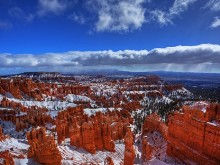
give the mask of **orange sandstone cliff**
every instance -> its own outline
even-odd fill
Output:
[[[199,164],[215,165],[220,164],[220,104],[212,104],[205,102],[198,102],[191,106],[182,106],[183,113],[177,112],[173,113],[169,118],[168,129],[168,140],[167,153],[171,156],[176,157],[186,164],[191,164],[193,160],[193,162]]]

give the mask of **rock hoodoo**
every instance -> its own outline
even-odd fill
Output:
[[[62,158],[60,153],[55,142],[54,137],[53,135],[46,135],[46,131],[44,127],[43,129],[41,126],[41,128],[36,130],[34,129],[30,132],[27,133],[27,136],[28,142],[30,146],[28,150],[28,156],[29,158],[33,158],[39,163],[47,165],[61,165],[61,160]]]
[[[135,156],[135,152],[133,144],[133,140],[134,140],[132,132],[131,133],[130,129],[127,129],[127,132],[124,139],[125,145],[124,161],[124,165],[133,165],[134,163]]]

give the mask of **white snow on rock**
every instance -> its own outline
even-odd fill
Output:
[[[85,108],[84,110],[84,114],[89,115],[87,116],[95,115],[97,112],[106,113],[109,109],[110,111],[119,110],[120,112],[121,108],[115,108],[117,109],[113,108],[97,108],[93,109],[89,108]]]
[[[24,159],[18,159],[16,158],[14,159],[15,165],[42,165],[38,163],[32,159],[26,159],[28,158]]]
[[[58,148],[61,153],[63,158],[62,163],[62,165],[72,165],[72,164],[76,165],[80,165],[84,163],[93,163],[99,165],[104,165],[104,162],[107,156],[111,157],[115,165],[120,165],[121,162],[123,162],[124,155],[124,151],[125,147],[124,144],[116,144],[115,147],[116,152],[102,151],[97,151],[96,154],[91,154],[86,151],[82,149],[78,149],[68,144],[69,145],[63,146],[58,146]]]
[[[63,98],[68,102],[81,101],[91,103],[89,104],[93,107],[96,107],[95,101],[91,100],[89,97],[85,96],[78,95],[72,94],[69,94]]]
[[[77,95],[73,94],[69,94],[63,98],[66,99],[64,100],[71,102],[78,101],[93,102],[89,97],[85,96]]]
[[[14,125],[13,123],[8,121],[4,121],[0,119],[0,127],[1,125],[4,129],[3,130],[4,134],[9,135],[11,137],[18,139],[24,139],[26,136],[26,132],[25,134],[26,129],[24,132],[21,131],[17,132],[16,129],[15,123]]]
[[[3,97],[4,96],[0,94],[0,103],[2,101]]]
[[[35,106],[43,108],[43,107],[48,109],[49,110],[59,110],[66,109],[68,107],[76,107],[77,105],[73,103],[70,103],[66,101],[30,101],[14,99],[10,99],[8,100],[13,101],[19,103],[20,103],[24,106],[28,107]]]
[[[29,147],[29,145],[28,145],[26,140],[17,139],[11,138],[9,138],[5,140],[0,142],[0,152],[2,151],[9,150],[10,150],[10,151],[13,155],[17,155],[17,156],[21,154],[25,155],[23,154],[25,154],[24,151],[28,151],[27,150]],[[9,149],[13,148],[13,150],[11,150]]]

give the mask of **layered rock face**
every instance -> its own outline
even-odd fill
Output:
[[[163,150],[166,145],[167,134],[168,128],[165,124],[161,119],[160,116],[155,113],[152,114],[146,117],[142,130],[142,159],[145,161],[150,160],[154,157],[161,159],[160,156],[161,155],[157,153],[162,150]]]
[[[30,146],[28,150],[28,158],[33,158],[39,163],[47,165],[61,165],[61,160],[62,158],[60,153],[55,142],[54,137],[53,135],[46,135],[46,130],[45,128],[41,128],[36,130],[34,129],[30,132],[27,133],[27,136],[28,142]]]
[[[12,79],[6,78],[1,78],[0,81],[0,94],[4,95],[8,93],[9,93],[14,97],[18,99],[21,99],[27,96],[31,99],[37,100],[39,101],[43,99],[43,94],[47,95],[48,96],[60,96],[62,99],[65,95],[69,94],[73,94],[90,93],[90,87],[88,86],[74,85],[69,85],[63,84],[59,86],[56,84],[37,82],[39,81],[33,81],[32,79],[24,78],[18,77],[20,78],[10,78]]]
[[[124,139],[125,145],[124,160],[124,165],[133,165],[134,163],[135,156],[135,152],[133,144],[133,140],[134,140],[132,132],[131,133],[130,129],[128,129]]]
[[[193,161],[199,164],[203,163],[204,164],[220,164],[220,117],[219,119],[220,108],[219,104],[211,104],[204,102],[198,102],[191,106],[182,106],[183,113],[176,112],[169,117],[168,130],[168,140],[167,153],[172,156],[176,157],[186,164],[190,164],[192,160]]]

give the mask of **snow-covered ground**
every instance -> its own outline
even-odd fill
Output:
[[[120,108],[93,108],[95,109],[89,108],[85,108],[84,110],[84,114],[86,114],[88,116],[94,115],[98,112],[105,113],[109,110],[110,111],[118,110],[119,111],[122,109]]]
[[[115,165],[120,165],[121,162],[123,162],[124,156],[124,151],[125,147],[124,144],[116,144],[115,147],[116,152],[101,151],[97,151],[97,153],[95,154],[91,154],[86,151],[82,149],[78,149],[74,147],[69,145],[69,139],[66,139],[66,145],[64,146],[61,145],[57,147],[60,151],[62,155],[63,159],[62,164],[65,165],[80,165],[83,163],[93,163],[99,165],[104,165],[104,162],[107,156],[111,157]]]

